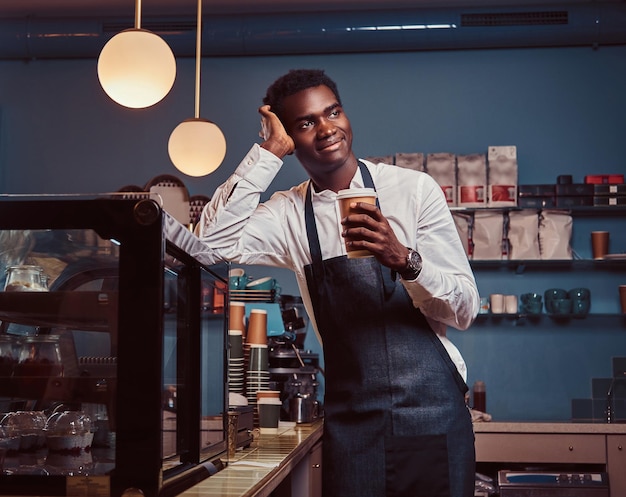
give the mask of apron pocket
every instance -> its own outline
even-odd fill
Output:
[[[390,436],[385,438],[386,493],[386,497],[450,497],[447,439],[445,434],[440,435],[402,436]]]

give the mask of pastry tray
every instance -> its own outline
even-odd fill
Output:
[[[59,326],[88,331],[109,331],[117,326],[118,312],[118,292],[92,291],[59,291],[57,292],[0,292],[0,320],[31,326],[48,327],[55,327]]]

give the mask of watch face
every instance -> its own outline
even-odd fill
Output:
[[[412,269],[417,270],[421,269],[421,261],[422,263],[421,257],[418,252],[414,251],[411,251],[410,258],[410,264],[412,267]]]

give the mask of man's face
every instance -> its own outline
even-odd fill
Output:
[[[301,91],[284,99],[284,111],[282,115],[282,120],[287,132],[295,142],[295,154],[312,179],[330,174],[343,166],[352,156],[352,132],[350,122],[332,91],[327,86],[323,85]]]

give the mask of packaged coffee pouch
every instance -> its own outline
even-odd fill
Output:
[[[474,244],[473,239],[473,217],[471,213],[452,212],[452,215],[465,252],[470,260],[473,256],[473,248]]]
[[[539,244],[539,216],[537,211],[533,210],[509,211],[509,227],[507,235],[510,249],[509,258],[515,260],[522,260],[541,259]]]
[[[462,207],[486,207],[487,173],[486,158],[485,154],[472,154],[470,155],[461,155],[457,156],[458,205]]]
[[[517,206],[517,195],[518,173],[516,150],[516,146],[490,146],[488,152],[488,205],[491,207]]]
[[[457,206],[456,191],[456,158],[454,154],[450,153],[432,153],[427,155],[426,166],[426,172],[435,179],[435,180],[441,187],[444,193],[449,206]]]
[[[572,259],[571,239],[572,233],[572,219],[571,215],[564,211],[548,210],[543,210],[540,215],[539,230],[539,242],[541,259],[559,259],[561,260]]]
[[[505,230],[503,211],[492,210],[494,211],[476,211],[474,215],[473,234],[472,238],[474,243],[473,260],[501,260],[503,249],[503,239],[505,239],[504,228]]]
[[[390,165],[394,164],[393,160],[393,156],[389,155],[387,156],[373,156],[365,157],[364,159],[369,161],[375,164],[382,163]]]
[[[424,172],[425,168],[425,157],[423,153],[395,153],[395,165],[405,168]]]

